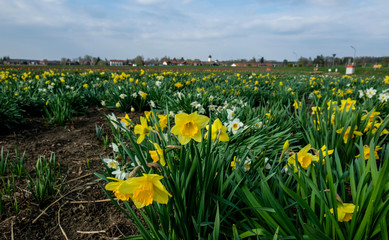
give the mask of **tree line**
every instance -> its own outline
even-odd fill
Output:
[[[289,61],[285,58],[281,64],[285,66],[299,66],[303,67],[312,66],[327,67],[345,65],[353,63],[354,61],[353,57],[344,57],[328,56],[318,55],[313,59],[310,57],[301,57],[296,61]],[[139,55],[134,58],[128,58],[124,60],[126,65],[136,64],[137,66],[150,65],[158,65],[162,62],[166,61],[195,62],[201,62],[201,59],[186,59],[183,57],[178,58],[174,57],[165,56],[161,58],[144,58],[143,56]],[[63,57],[58,63],[62,65],[100,65],[102,66],[109,65],[109,60],[106,58],[94,57],[90,55],[84,55],[86,56],[71,59]],[[387,56],[379,57],[367,56],[355,57],[355,65],[360,66],[364,66],[374,64],[381,64],[389,67],[389,57]],[[254,56],[250,59],[234,59],[223,61],[221,62],[230,63],[236,62],[247,63],[251,63],[256,62],[260,63],[269,62],[276,62],[278,61],[267,60],[262,57],[257,59]],[[10,56],[5,56],[0,59],[0,64],[3,64],[10,60]],[[43,62],[48,60],[44,59]],[[218,61],[217,59],[212,61]]]

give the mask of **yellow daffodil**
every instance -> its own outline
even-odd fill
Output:
[[[227,142],[229,141],[229,137],[227,133],[227,127],[223,125],[219,118],[218,118],[213,122],[212,127],[212,133],[211,135],[212,141],[215,141],[217,137],[219,135],[219,140],[219,141],[223,142]],[[209,131],[208,126],[207,124],[206,128],[208,131],[205,135],[205,139],[208,139],[208,135]],[[220,132],[220,136],[219,134],[219,130]]]
[[[139,134],[139,136],[137,140],[138,145],[139,144],[144,140],[145,136],[149,136],[150,132],[152,131],[152,127],[149,126],[148,127],[146,118],[142,117],[140,117],[141,124],[139,125],[138,123],[134,128],[134,130],[135,134]]]
[[[201,142],[202,139],[201,130],[203,128],[208,124],[209,120],[209,118],[205,116],[197,114],[197,110],[196,112],[190,114],[182,113],[175,115],[175,125],[171,130],[172,134],[178,135],[178,139],[181,144],[184,145],[188,143],[191,139],[193,139],[198,142]]]
[[[319,132],[321,129],[320,125],[320,121],[313,120],[314,124],[316,127]]]
[[[350,138],[354,138],[356,136],[361,136],[364,134],[361,132],[355,130],[358,128],[355,128],[353,132],[349,132],[351,131],[351,126],[349,126],[346,130],[343,137],[344,143],[346,144],[348,140],[350,134],[353,136]],[[339,134],[342,134],[343,130],[343,128],[339,129],[335,131]]]
[[[120,192],[127,194],[129,194],[131,198],[134,202],[138,209],[149,205],[154,201],[155,201],[161,204],[167,204],[169,197],[173,197],[172,196],[161,183],[162,176],[155,174],[146,174],[144,173],[142,177],[134,177],[126,180],[127,185],[121,185],[119,188]]]
[[[389,84],[389,76],[385,76],[384,82],[387,84]]]
[[[233,161],[231,161],[230,165],[233,171],[234,170],[236,169],[236,164],[237,166],[236,161],[236,157],[235,155]]]
[[[109,182],[105,187],[106,190],[113,191],[114,195],[119,199],[123,201],[128,201],[130,196],[130,194],[121,192],[119,189],[120,187],[122,188],[126,186],[123,186],[127,184],[126,181],[120,179],[108,177],[108,179],[115,180],[115,182]]]
[[[335,114],[332,114],[331,117],[331,124],[334,125],[335,123]]]
[[[148,122],[149,120],[150,122],[150,116],[152,116],[152,111],[144,111],[144,114]]]
[[[370,115],[368,121],[371,122],[372,122],[375,116],[379,116],[380,112],[377,112],[373,111]],[[368,114],[367,114],[363,116],[362,116],[361,120],[365,120],[367,118]]]
[[[352,100],[349,98],[345,100],[341,100],[341,105],[340,110],[342,113],[345,108],[346,112],[348,112],[350,110],[355,110],[355,108],[356,100]]]
[[[318,161],[318,156],[312,155],[314,154],[309,153],[310,148],[311,150],[311,145],[309,144],[306,146],[297,153],[297,160],[301,166],[302,168],[307,169],[308,167],[312,162],[313,161]],[[295,154],[288,158],[288,164],[294,166],[294,172],[297,172],[296,160],[295,159],[296,154]]]
[[[373,126],[373,122],[368,122],[363,132],[365,133],[369,131],[372,127]]]
[[[328,151],[328,155],[330,155],[335,151],[333,150],[327,150],[327,149],[326,145],[323,145],[320,150],[321,150],[323,156],[324,158],[327,154]]]
[[[269,112],[265,114],[267,117],[267,119],[270,119],[270,116],[272,121],[273,117],[271,115],[271,110],[269,110]]]
[[[151,150],[149,151],[151,158],[152,158],[154,163],[160,161],[160,164],[163,166],[167,165],[166,164],[166,160],[165,162],[163,151],[161,147],[156,143],[153,143],[154,146],[156,150]]]
[[[140,92],[141,97],[142,99],[146,99],[146,98],[148,94],[144,92]]]
[[[338,221],[341,222],[347,222],[351,220],[356,206],[352,203],[343,203],[342,205],[340,202],[337,208]],[[333,208],[331,208],[330,211],[333,215],[334,213]]]
[[[158,122],[161,129],[163,131],[166,126],[167,128],[167,115],[158,115],[159,121],[160,122]]]
[[[331,100],[327,102],[328,109],[332,108],[332,111],[335,111],[337,106],[337,102],[333,101],[332,102]]]
[[[293,105],[295,109],[299,109],[300,106],[301,108],[301,102],[299,101],[298,103],[295,99],[294,102],[294,104]]]
[[[370,155],[370,147],[366,145],[364,146],[363,147],[363,151],[364,157],[367,161],[369,159]],[[376,146],[374,152],[375,159],[379,159],[378,153],[377,152],[382,149],[382,147]],[[356,157],[360,157],[360,154],[356,156]]]
[[[174,86],[180,89],[181,88],[184,86],[182,83],[178,82],[174,84]]]
[[[286,152],[286,151],[289,147],[289,140],[286,140],[283,146],[283,152],[282,150],[283,153]]]
[[[364,133],[367,132],[372,128],[373,128],[371,132],[374,134],[376,133],[378,129],[381,125],[383,123],[378,122],[374,123],[374,124],[373,126],[373,122],[368,122],[366,128],[364,129]],[[383,129],[380,135],[381,136],[385,134],[388,134],[389,132],[387,129]]]
[[[319,107],[313,107],[311,108],[312,112],[312,115],[316,115],[317,114],[315,113],[320,114],[320,112],[321,108]]]
[[[126,127],[126,128],[133,127],[132,122],[132,121],[129,117],[127,113],[124,118],[123,116],[121,119],[121,121],[125,123]]]

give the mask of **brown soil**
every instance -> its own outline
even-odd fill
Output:
[[[34,177],[34,167],[39,155],[49,158],[51,153],[55,153],[56,162],[60,164],[63,181],[63,189],[39,206],[28,189],[25,178],[16,178],[17,191],[12,196],[17,199],[19,212],[17,213],[6,195],[3,196],[3,210],[0,216],[0,239],[114,239],[137,234],[136,228],[132,222],[110,202],[100,186],[105,186],[105,182],[96,182],[95,172],[100,172],[99,168],[103,167],[101,159],[112,155],[112,149],[104,149],[103,140],[97,140],[95,126],[104,126],[104,135],[110,135],[111,131],[105,116],[109,111],[101,109],[90,109],[89,114],[73,118],[73,122],[65,126],[48,126],[44,118],[34,118],[28,119],[26,124],[20,129],[7,133],[0,131],[0,147],[10,154],[9,161],[15,158],[15,149],[18,150],[19,156],[25,151],[25,168]],[[129,116],[133,119],[138,119],[139,113]],[[2,179],[6,181],[11,178],[9,174]],[[117,116],[123,115],[116,112]],[[89,158],[89,166],[86,162]]]

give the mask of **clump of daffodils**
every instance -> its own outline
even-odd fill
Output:
[[[344,143],[347,144],[349,136],[351,135],[351,138],[356,138],[354,137],[362,136],[363,134],[362,132],[358,131],[356,131],[357,127],[354,128],[356,129],[351,130],[351,126],[347,127],[345,131],[344,130],[344,128],[339,128],[341,129],[336,130],[336,133],[341,134],[344,132],[344,133],[343,138]]]

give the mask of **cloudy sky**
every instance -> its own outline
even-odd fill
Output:
[[[301,56],[314,58],[319,55],[329,56],[336,53],[338,57],[353,56],[355,48],[357,56],[389,56],[389,19],[388,14],[389,0],[117,0],[113,1],[101,0],[0,0],[0,57],[8,55],[12,58],[45,59],[75,58],[86,55],[110,59],[127,59],[141,55],[146,58],[170,56],[206,60],[209,55],[218,60],[262,58],[269,60],[295,60]]]

